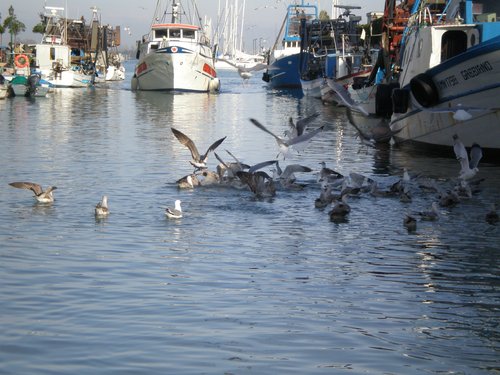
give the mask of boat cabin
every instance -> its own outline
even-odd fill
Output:
[[[140,54],[147,54],[155,51],[156,50],[166,48],[172,46],[188,46],[197,43],[199,43],[209,47],[210,41],[204,33],[200,32],[200,27],[194,25],[175,23],[171,23],[167,24],[154,24],[152,27],[151,32],[143,37],[140,49]]]
[[[479,44],[486,42],[499,34],[500,30],[500,18],[496,17],[500,14],[500,0],[482,0],[478,1],[466,0],[452,0],[447,3],[443,0],[440,9],[433,9],[429,6],[430,2],[423,2],[418,12],[413,15],[413,25],[409,29],[404,47],[405,51],[401,65],[405,67],[404,77],[412,77],[430,68],[437,66]],[[425,23],[433,27],[417,27]]]

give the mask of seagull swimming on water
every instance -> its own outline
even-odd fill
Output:
[[[54,200],[53,194],[53,190],[57,189],[58,187],[52,186],[43,191],[42,187],[38,184],[30,182],[13,182],[8,184],[16,188],[32,190],[35,195],[36,200],[40,203],[52,203]]]
[[[499,222],[500,220],[499,215],[496,210],[496,205],[494,202],[491,206],[491,210],[485,215],[486,222],[492,225],[493,225]]]
[[[177,185],[179,189],[192,189],[196,186],[197,186],[201,185],[195,173],[192,173],[181,178],[176,181]]]
[[[425,221],[434,221],[439,219],[440,215],[438,204],[437,202],[433,202],[430,210],[419,212],[416,214],[420,215],[421,219]]]
[[[407,228],[408,232],[414,232],[416,231],[417,223],[416,219],[412,216],[409,214],[407,214],[404,219],[403,221],[403,225]]]
[[[109,210],[107,201],[107,197],[105,194],[102,198],[102,200],[98,203],[97,204],[95,208],[95,216],[98,217],[103,217],[108,215],[109,214]]]
[[[459,161],[461,166],[461,169],[459,173],[459,179],[468,180],[474,177],[479,170],[478,165],[482,157],[482,152],[481,148],[477,143],[473,143],[470,150],[470,162],[469,160],[465,146],[459,138],[457,134],[453,135],[454,144],[453,146],[456,157]]]
[[[248,186],[255,196],[263,198],[264,197],[274,197],[276,194],[276,188],[273,180],[267,173],[263,171],[251,172],[242,171],[238,171],[237,175],[242,182],[248,185]]]
[[[249,120],[256,126],[260,129],[274,137],[279,147],[280,151],[279,153],[283,154],[284,158],[288,153],[290,147],[294,147],[297,151],[301,150],[306,147],[309,141],[316,135],[324,129],[324,125],[314,130],[295,137],[291,139],[286,140],[274,134],[258,121],[252,118]]]
[[[340,200],[336,201],[333,205],[332,209],[329,212],[330,220],[335,222],[339,222],[345,220],[346,216],[350,213],[351,209],[349,204],[347,202],[347,195],[343,195]]]
[[[175,204],[174,208],[167,207],[165,213],[165,214],[167,217],[175,219],[182,218],[181,200],[175,200]]]
[[[190,164],[194,166],[196,170],[203,169],[207,168],[206,164],[208,157],[209,152],[213,151],[224,141],[226,137],[221,138],[212,144],[202,156],[200,154],[194,142],[186,135],[175,128],[171,128],[172,132],[179,141],[179,142],[185,146],[190,150],[192,158]]]

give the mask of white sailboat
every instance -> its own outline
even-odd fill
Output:
[[[265,57],[260,54],[249,54],[244,52],[243,43],[243,39],[244,21],[246,5],[246,0],[243,0],[240,6],[238,0],[225,0],[225,5],[221,8],[221,0],[219,0],[218,17],[220,22],[217,28],[216,38],[218,46],[216,65],[217,69],[237,70],[236,67],[244,69],[250,69],[264,62]]]
[[[166,6],[159,0],[149,34],[145,35],[138,44],[138,61],[131,84],[133,90],[168,90],[202,92],[217,91],[220,85],[215,68],[212,47],[209,35],[210,22],[206,21],[204,25],[195,25],[194,20],[200,20],[199,16],[186,14],[185,9],[179,1],[168,1]],[[193,1],[192,7],[197,13],[196,5]],[[172,16],[169,21],[165,19],[168,15]],[[184,17],[188,23],[182,22]]]

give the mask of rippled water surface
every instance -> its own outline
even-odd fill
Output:
[[[429,155],[391,147],[363,147],[341,109],[323,106],[318,100],[300,97],[297,93],[268,91],[257,73],[245,86],[235,73],[221,72],[222,91],[219,95],[130,92],[127,82],[86,90],[59,90],[46,98],[0,100],[0,280],[0,374],[278,374],[499,374],[500,326],[499,226],[487,224],[484,218],[492,202],[499,201],[500,165],[481,162],[479,176],[485,179],[478,194],[452,208],[442,208],[438,222],[418,222],[417,233],[409,234],[401,223],[406,212],[427,209],[437,194],[416,190],[412,203],[402,203],[396,198],[364,196],[350,200],[352,210],[346,222],[331,223],[327,211],[313,207],[320,190],[314,173],[299,174],[297,179],[307,187],[299,191],[279,191],[274,199],[255,199],[249,191],[218,187],[179,191],[174,181],[191,172],[189,151],[172,136],[170,126],[189,134],[203,152],[214,140],[228,136],[216,152],[231,162],[227,149],[249,165],[277,157],[276,140],[247,121],[253,116],[279,135],[287,128],[287,118],[321,112],[313,127],[325,125],[325,129],[301,155],[293,154],[279,164],[301,163],[318,171],[320,161],[344,174],[357,171],[386,184],[401,176],[404,167],[414,174],[437,178],[439,184],[450,185],[460,168],[452,153]],[[55,203],[49,205],[36,204],[30,192],[9,187],[11,181],[28,181],[57,186]],[[95,220],[93,209],[103,194],[108,195],[111,214],[106,220]],[[179,220],[167,220],[163,209],[181,198],[185,216]],[[212,154],[208,164],[213,170],[217,163]]]

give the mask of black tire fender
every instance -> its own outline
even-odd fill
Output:
[[[421,73],[412,78],[410,82],[410,86],[412,94],[419,104],[426,108],[434,106],[439,103],[439,97],[438,90],[432,78],[428,75],[424,73]]]

